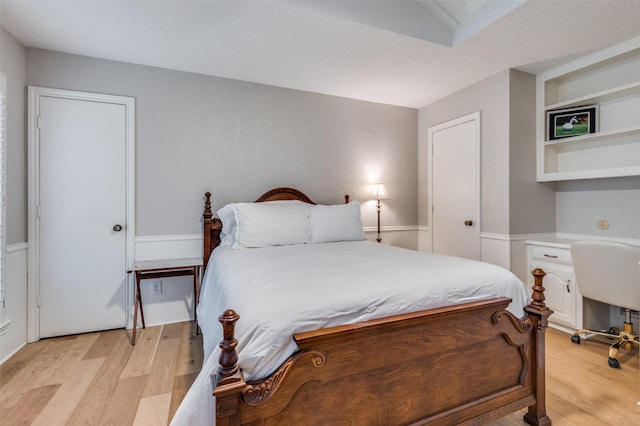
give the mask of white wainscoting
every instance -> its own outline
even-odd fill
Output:
[[[556,235],[554,234],[533,234],[513,235],[489,233],[480,233],[480,256],[482,261],[498,265],[510,270],[519,277],[522,281],[526,282],[528,273],[526,259],[526,240],[540,238],[548,238]],[[431,252],[432,250],[430,229],[427,227],[418,227],[418,238],[419,250]]]
[[[527,282],[529,273],[527,263],[526,241],[530,239],[543,238],[548,238],[556,234],[522,234],[514,235],[485,233],[481,233],[481,260],[490,263],[496,264],[510,270],[524,282]]]
[[[432,237],[430,229],[428,226],[418,226],[418,250],[421,251],[432,252]]]
[[[0,364],[3,363],[27,343],[27,267],[28,243],[21,243],[7,246],[6,273],[5,280],[6,302],[2,324],[0,324]]]
[[[141,292],[146,326],[148,326],[193,320],[193,291],[192,276],[162,278],[162,293],[158,295],[151,295],[152,280],[141,280]],[[202,247],[203,243],[201,234],[188,234],[186,235],[145,236],[134,237],[134,245],[135,261],[202,257]],[[128,300],[133,301],[134,278],[133,274],[129,274],[128,287]],[[127,327],[132,327],[133,306],[131,302],[128,312]]]
[[[500,234],[480,233],[480,252],[481,260],[486,262],[495,264],[509,269],[511,257],[510,252],[510,247],[511,239],[509,235]],[[432,252],[432,243],[431,232],[429,228],[420,226],[418,229],[418,250]]]
[[[202,255],[202,247],[203,243],[201,234],[189,234],[185,235],[147,236],[134,237],[135,255],[135,261],[201,257]]]
[[[480,260],[500,266],[507,269],[511,269],[511,240],[509,235],[488,233],[480,233]]]
[[[418,227],[416,226],[384,226],[380,228],[381,234],[382,244],[406,248],[414,250],[418,250],[419,242],[417,233]],[[369,241],[376,241],[377,235],[377,227],[363,227],[366,236]]]

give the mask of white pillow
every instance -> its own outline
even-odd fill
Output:
[[[220,236],[221,240],[220,245],[225,245],[232,246],[236,242],[237,226],[236,221],[236,217],[235,204],[228,204],[223,207],[217,211],[217,217],[221,220],[223,227]]]
[[[345,241],[366,240],[361,221],[360,204],[357,200],[347,204],[335,205],[307,205],[307,213],[309,222],[310,238],[310,242],[315,243]]]
[[[281,201],[254,203],[238,203],[227,205],[218,211],[218,215],[223,223],[222,244],[230,245],[234,248],[249,247],[264,247],[280,245],[302,244],[308,242],[307,222],[305,204],[299,201]]]

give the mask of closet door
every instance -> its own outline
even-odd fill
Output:
[[[116,103],[61,96],[38,96],[37,173],[38,179],[36,203],[37,271],[38,290],[39,338],[125,327],[127,307],[127,158],[127,105]]]
[[[433,252],[476,260],[480,260],[480,184],[480,164],[479,155],[480,149],[479,116],[478,112],[429,128],[428,135],[431,149],[430,174],[430,185],[432,244]]]

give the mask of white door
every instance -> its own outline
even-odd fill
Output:
[[[478,260],[480,256],[479,242],[480,220],[480,167],[479,154],[480,150],[479,111],[472,114],[429,128],[428,133],[431,157],[430,166],[430,191],[432,246],[433,252]]]
[[[30,98],[37,100],[36,170],[35,209],[37,260],[36,265],[39,338],[125,327],[127,300],[127,186],[128,119],[131,105],[61,96],[49,96],[45,95]]]

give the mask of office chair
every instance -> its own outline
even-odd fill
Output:
[[[583,329],[578,331],[571,336],[572,343],[580,344],[580,334],[591,334],[603,336],[616,341],[609,348],[609,366],[613,368],[619,368],[620,364],[617,358],[619,347],[629,348],[640,344],[639,338],[633,331],[633,325],[630,319],[630,310],[640,311],[640,247],[627,244],[608,241],[579,241],[571,244],[571,252],[578,290],[584,297],[611,305],[625,308],[625,321],[622,331],[613,327],[606,331]]]

